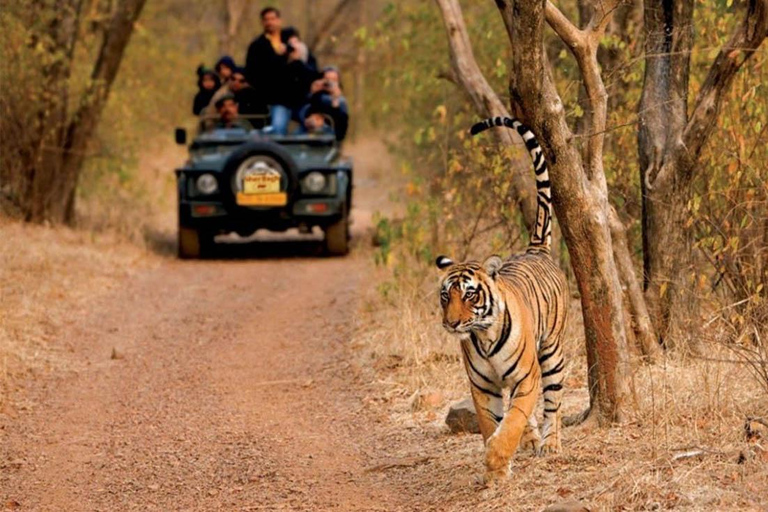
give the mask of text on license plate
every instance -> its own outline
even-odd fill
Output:
[[[253,174],[246,176],[243,180],[243,192],[246,194],[258,194],[275,193],[280,191],[280,183],[281,179],[280,175],[270,174]]]
[[[287,194],[284,192],[248,194],[241,192],[237,192],[236,203],[241,206],[285,206],[287,203]]]

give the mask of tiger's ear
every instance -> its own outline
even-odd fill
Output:
[[[443,270],[450,266],[454,264],[454,262],[449,258],[443,255],[439,256],[438,256],[435,262],[437,267],[442,270]]]
[[[488,258],[484,261],[483,266],[486,272],[491,278],[495,279],[495,278],[503,264],[503,260],[499,256],[493,255]]]

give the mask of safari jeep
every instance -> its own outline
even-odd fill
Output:
[[[180,258],[198,258],[210,253],[216,235],[234,232],[247,237],[260,228],[278,232],[297,227],[301,233],[309,233],[316,225],[324,231],[324,250],[331,255],[342,255],[348,252],[351,199],[353,171],[351,161],[341,156],[339,147],[333,135],[299,135],[283,136],[271,135],[261,130],[217,129],[199,134],[189,146],[189,159],[183,167],[176,170],[178,189],[178,254]],[[176,142],[187,145],[187,135],[185,129],[176,129]]]

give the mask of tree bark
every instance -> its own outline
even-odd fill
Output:
[[[612,206],[610,221],[614,258],[617,264],[621,283],[625,296],[627,326],[628,340],[634,333],[634,341],[643,357],[650,362],[655,362],[660,354],[660,350],[652,321],[636,275],[625,226]],[[616,36],[629,43],[632,36],[633,23],[641,19],[641,2],[631,1],[617,5],[606,28],[606,33]],[[619,51],[614,48],[607,49],[602,47],[598,48],[597,57],[603,73],[611,77],[624,62]],[[585,113],[576,123],[576,133],[582,136],[589,136],[588,132],[591,109],[585,88],[581,87],[579,91],[579,103]],[[580,27],[587,27],[595,15],[594,2],[587,0],[578,0]],[[622,82],[614,79],[613,91],[607,98],[609,110],[625,100],[624,95],[626,87],[616,86]]]
[[[643,199],[643,227],[644,283],[648,302],[652,305],[657,332],[664,342],[688,330],[685,313],[695,299],[687,289],[688,270],[691,247],[687,224],[688,214],[687,205],[691,197],[691,184],[698,166],[699,154],[712,132],[719,109],[737,71],[761,44],[768,31],[768,0],[751,0],[747,1],[745,18],[716,58],[694,104],[693,113],[689,119],[687,110],[690,52],[693,41],[693,0],[670,2],[663,0],[645,0],[646,66],[642,97],[639,108],[640,127],[638,135],[639,167]]]
[[[500,116],[509,117],[509,112],[485,78],[476,61],[458,0],[435,0],[441,10],[448,37],[453,75],[458,83],[469,96],[479,115],[484,118]],[[536,195],[534,183],[530,174],[530,164],[526,154],[525,160],[512,165],[512,172],[510,194],[517,205],[529,232],[532,233],[532,227],[536,221]],[[493,130],[494,136],[501,145],[507,147],[517,144],[522,144],[522,140],[511,130]]]
[[[590,414],[602,424],[623,420],[623,409],[628,391],[626,379],[628,362],[623,303],[618,271],[613,255],[607,187],[602,162],[603,142],[606,118],[606,96],[599,70],[596,53],[600,38],[617,2],[606,2],[596,9],[595,15],[584,30],[577,29],[554,6],[543,1],[513,0],[495,0],[505,22],[514,53],[511,70],[510,89],[513,105],[519,110],[519,116],[536,132],[549,163],[555,209],[568,247],[581,297],[586,341],[590,398]],[[574,143],[572,134],[567,124],[562,101],[555,87],[543,45],[543,30],[546,12],[547,21],[564,41],[575,56],[583,77],[591,112],[588,121],[591,135],[587,141],[584,160]]]

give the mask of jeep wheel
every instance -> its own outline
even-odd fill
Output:
[[[193,229],[180,226],[178,230],[178,257],[181,259],[196,259],[206,256],[210,251],[211,247],[214,243],[212,235]]]
[[[325,228],[325,234],[324,247],[327,254],[337,256],[346,255],[349,251],[349,223],[348,214],[345,212],[339,220]]]

